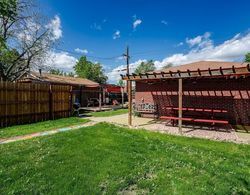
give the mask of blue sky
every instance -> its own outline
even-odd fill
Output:
[[[86,54],[90,60],[102,63],[109,77],[109,82],[115,82],[119,77],[120,72],[117,71],[122,68],[125,61],[119,57],[124,52],[126,45],[130,45],[132,70],[143,60],[147,60],[152,59],[156,61],[156,66],[159,69],[168,63],[179,64],[186,63],[198,60],[214,60],[241,61],[245,53],[250,50],[250,36],[249,32],[250,22],[250,1],[244,0],[232,1],[234,0],[206,0],[202,1],[194,0],[185,1],[177,0],[168,1],[152,0],[82,0],[73,1],[65,0],[40,0],[40,4],[43,11],[49,18],[56,19],[55,30],[59,30],[60,44],[54,52],[55,63],[57,67],[65,70],[70,71],[74,63],[81,54]]]

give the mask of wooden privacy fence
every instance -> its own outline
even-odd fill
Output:
[[[0,127],[3,127],[20,124],[31,123],[35,122],[55,119],[59,118],[68,117],[71,115],[72,102],[71,99],[72,98],[71,91],[72,91],[71,86],[63,85],[58,85],[26,83],[20,83],[0,82]]]

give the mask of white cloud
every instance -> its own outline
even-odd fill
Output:
[[[115,61],[118,62],[122,60],[125,60],[125,57],[124,56],[120,56],[116,58]]]
[[[95,30],[101,31],[102,30],[102,26],[99,24],[95,23],[91,25],[91,28]]]
[[[120,75],[121,74],[126,74],[126,67],[128,66],[124,65],[121,65],[117,67],[111,71],[112,72],[107,73],[108,79],[109,77],[109,82],[114,83],[115,83],[121,78]],[[134,72],[137,67],[138,67],[140,63],[141,65],[141,62],[146,62],[145,58],[144,60],[139,60],[133,63],[130,63],[130,73]]]
[[[201,47],[205,47],[212,44],[211,40],[210,39],[211,34],[210,32],[206,32],[202,35],[200,35],[190,39],[188,38],[186,38],[186,43],[191,47],[197,46]]]
[[[62,70],[66,72],[71,72],[73,71],[73,67],[76,63],[78,60],[74,57],[69,54],[70,53],[64,52],[55,52],[51,51],[47,58],[47,62],[46,60],[45,65],[46,65],[53,68]]]
[[[114,40],[120,38],[120,31],[118,30],[113,34],[113,38]]]
[[[137,19],[133,22],[133,29],[135,30],[137,27],[139,25],[143,22],[141,21],[143,20]]]
[[[51,31],[53,37],[51,38],[54,40],[56,40],[62,37],[61,21],[59,16],[58,15],[54,15],[56,16],[50,21],[48,25],[45,26]]]
[[[176,45],[177,47],[185,45],[183,44],[185,43],[181,42]]]
[[[26,27],[24,27],[23,31],[17,34],[17,36],[19,40],[24,42],[31,43],[33,40],[34,42],[34,37],[36,37],[36,32],[40,30],[41,26],[35,22],[31,19],[28,19],[26,23]]]
[[[87,49],[83,49],[77,48],[76,47],[75,52],[83,54],[88,54],[88,50]]]
[[[174,65],[178,65],[203,60],[227,61],[238,61],[242,60],[242,59],[246,53],[250,51],[250,33],[244,34],[245,35],[238,34],[233,37],[233,38],[226,41],[216,46],[214,45],[212,40],[209,39],[210,35],[205,33],[202,37],[205,37],[205,41],[201,41],[197,46],[198,47],[193,48],[187,53],[186,54],[182,53],[178,53],[173,55],[166,58],[161,61],[156,61],[155,64],[158,69],[159,69],[168,64],[169,63],[173,63]]]
[[[162,20],[161,23],[165,25],[168,25],[168,22],[164,20]]]
[[[175,65],[179,65],[192,62],[204,60],[225,61],[241,61],[246,53],[250,51],[250,32],[244,34],[237,34],[232,38],[218,45],[214,45],[213,41],[210,38],[210,33],[206,33],[203,35],[201,35],[202,39],[199,43],[196,44],[196,47],[190,49],[190,51],[186,53],[177,53],[167,57],[161,61],[155,61],[155,65],[157,69],[160,69],[166,65],[170,63]],[[114,69],[108,74],[110,82],[117,82],[120,78],[120,74],[125,74],[125,72],[118,71],[127,67],[124,64]],[[144,60],[139,60],[131,64],[131,72],[133,72],[138,65]]]

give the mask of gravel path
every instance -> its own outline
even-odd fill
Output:
[[[22,136],[13,137],[5,139],[0,139],[0,144],[3,144],[23,140],[31,139],[35,137],[39,137],[53,134],[65,131],[68,131],[85,127],[92,126],[100,122],[106,122],[114,124],[121,126],[128,126],[128,114],[119,115],[108,117],[92,117],[88,118],[92,121],[79,125],[73,126],[42,132],[30,134]],[[228,130],[217,130],[205,128],[195,127],[195,129],[185,127],[181,130],[183,131],[183,136],[192,137],[196,137],[210,139],[214,140],[227,141],[238,143],[245,143],[250,144],[250,135],[242,136],[239,137],[236,132],[232,129]],[[154,121],[153,119],[137,117],[133,117],[133,125],[129,128],[136,129],[143,129],[151,131],[154,131],[162,133],[166,133],[176,135],[180,135],[179,130],[178,132],[178,127],[175,127],[168,125],[164,122],[158,121]]]
[[[227,141],[238,143],[245,143],[250,144],[250,135],[243,138],[238,136],[234,129],[229,129],[225,130],[225,129],[218,130],[206,128],[201,128],[196,126],[194,130],[193,127],[184,127],[183,130],[183,136],[192,137],[196,137],[210,139],[214,140]],[[165,122],[153,121],[155,120],[149,118],[133,117],[132,121],[133,125],[131,128],[135,128],[137,129],[142,128],[147,130],[154,131],[176,135],[180,135],[179,130],[178,132],[178,127],[174,127],[170,125],[166,125],[166,123]],[[123,115],[119,115],[108,117],[91,117],[90,120],[97,122],[107,122],[123,126],[128,126],[128,114],[121,114]]]

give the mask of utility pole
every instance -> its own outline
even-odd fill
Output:
[[[131,126],[132,124],[132,82],[129,80],[127,80],[127,85],[128,101],[128,125]],[[129,52],[129,48],[127,45],[126,54],[122,55],[126,58],[127,68],[127,75],[131,74],[130,73],[129,68],[129,58],[130,60]]]

